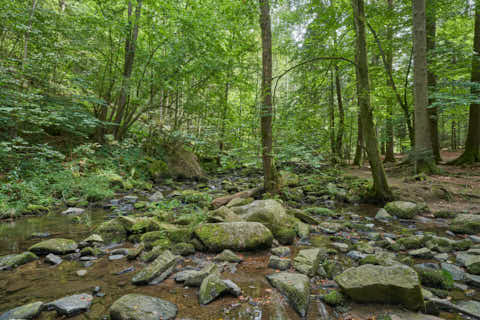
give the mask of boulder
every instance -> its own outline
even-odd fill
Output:
[[[223,280],[215,273],[211,274],[202,281],[199,291],[199,301],[201,305],[205,305],[216,299],[218,297],[226,293],[230,293],[236,296],[240,296],[241,292],[240,288],[230,280]]]
[[[52,265],[57,265],[63,262],[63,259],[60,257],[54,254],[49,253],[45,258],[45,262]]]
[[[399,304],[403,305],[411,310],[417,310],[422,309],[424,305],[419,278],[417,273],[411,268],[403,265],[399,265],[388,267],[369,265],[364,265],[359,267],[349,268],[341,274],[335,279],[340,287],[352,300],[363,303],[376,303]]]
[[[51,253],[59,255],[63,255],[77,251],[78,246],[75,241],[69,239],[55,238],[56,239],[51,239],[43,241],[32,246],[29,250],[34,253],[40,255],[47,255]]]
[[[192,244],[188,243],[181,242],[174,245],[173,245],[172,249],[172,253],[177,254],[175,255],[187,256],[195,253],[195,248]]]
[[[38,258],[34,253],[30,252],[27,251],[20,254],[16,254],[3,256],[0,257],[0,270],[9,270],[33,261],[37,260]]]
[[[280,291],[284,295],[286,296],[289,302],[292,306],[298,313],[301,317],[305,317],[307,313],[309,305],[310,299],[310,285],[309,278],[303,274],[295,273],[281,272],[266,276],[271,285]]]
[[[385,221],[391,220],[393,218],[385,209],[381,208],[382,209],[379,209],[375,217],[376,220]]]
[[[456,233],[471,234],[475,234],[480,233],[480,214],[459,214],[453,220],[450,227],[451,230]]]
[[[137,294],[129,294],[123,296],[114,302],[110,308],[110,316],[111,320],[166,320],[175,319],[178,310],[176,305],[170,302],[154,297]]]
[[[286,257],[290,255],[291,253],[291,251],[289,247],[276,247],[278,248],[274,248],[271,250],[272,254],[273,254],[279,257]]]
[[[218,261],[222,261],[234,263],[238,263],[244,260],[240,257],[234,253],[230,250],[226,249],[216,256],[215,256],[214,260]]]
[[[71,207],[61,213],[62,215],[77,216],[83,214],[85,211],[85,209],[81,208],[77,208]]]
[[[291,260],[286,258],[281,258],[277,256],[273,255],[271,255],[269,259],[268,266],[268,268],[281,270],[283,271],[289,269],[291,265]]]
[[[161,255],[156,258],[153,262],[138,273],[132,278],[132,283],[136,285],[145,285],[151,283],[160,283],[171,274],[173,270],[179,261],[179,256],[173,255],[169,250],[165,250]]]
[[[213,263],[210,263],[205,266],[202,270],[198,271],[191,272],[184,276],[184,284],[187,286],[192,286],[196,287],[200,286],[205,278],[212,274],[219,274],[218,266]]]
[[[175,178],[186,179],[205,179],[206,177],[204,170],[201,167],[195,154],[187,150],[180,144],[173,145],[166,145],[165,148],[167,151],[166,163],[168,174],[169,175]]]
[[[472,313],[473,314],[480,315],[480,302],[472,300],[468,300],[470,301],[463,301],[459,303],[458,302],[458,306]]]
[[[45,305],[45,309],[50,310],[55,310],[58,314],[63,315],[67,317],[71,317],[79,314],[88,311],[92,303],[93,296],[89,294],[84,293],[82,294],[78,294],[62,298],[49,303]]]
[[[316,275],[319,266],[327,257],[326,251],[320,248],[314,248],[312,249],[306,249],[300,250],[298,254],[295,258],[293,264],[295,269],[299,272],[307,275],[311,277]]]
[[[194,229],[194,234],[201,242],[207,250],[214,252],[221,252],[222,250],[229,249],[239,251],[260,249],[272,247],[273,236],[270,230],[260,223],[254,222],[231,222],[229,223],[203,224]]]
[[[480,275],[480,255],[470,254],[469,254],[465,252],[459,252],[457,253],[456,254],[456,259],[457,263],[467,268],[468,272],[472,274],[479,275]]]
[[[6,320],[27,319],[35,319],[40,314],[43,304],[43,302],[35,302],[33,303],[27,304],[8,311],[0,315],[0,320]]]
[[[208,214],[207,221],[211,223],[226,222],[237,222],[242,221],[242,218],[236,214],[229,208],[225,206],[223,206],[213,211],[212,211]]]
[[[114,242],[118,241],[120,242],[125,240],[127,236],[127,231],[121,222],[117,219],[112,219],[114,220],[107,221],[101,224],[95,229],[95,233],[99,234],[103,239],[109,242]]]
[[[399,218],[406,219],[411,219],[413,218],[422,211],[423,207],[412,202],[402,201],[396,201],[388,203],[387,203],[384,208],[388,213]]]

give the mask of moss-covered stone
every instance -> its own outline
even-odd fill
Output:
[[[450,273],[444,270],[438,270],[426,268],[415,268],[419,276],[421,282],[424,286],[442,289],[453,289],[453,279]]]
[[[37,260],[38,258],[34,253],[30,252],[27,251],[20,254],[15,254],[11,255],[3,256],[0,257],[0,270],[6,270],[13,269],[17,267],[28,263]]]
[[[282,272],[273,274],[266,276],[271,285],[277,289],[286,296],[289,302],[292,306],[298,313],[301,317],[305,317],[307,313],[310,301],[310,285],[309,278],[303,274],[295,273]]]
[[[36,319],[42,310],[43,302],[36,302],[28,304],[27,304],[8,311],[2,314],[0,314],[0,320],[24,319]]]
[[[213,211],[209,212],[207,219],[207,222],[213,223],[224,222],[237,222],[242,221],[242,218],[236,214],[229,208],[225,206],[223,206]]]
[[[300,250],[294,260],[293,264],[295,269],[299,272],[307,275],[311,277],[316,275],[318,269],[320,264],[324,262],[327,257],[327,254],[325,250],[321,248],[313,248],[311,249],[306,249]]]
[[[425,236],[412,236],[398,239],[397,242],[399,244],[404,248],[407,250],[423,248],[427,240]]]
[[[30,247],[29,251],[39,255],[47,255],[51,253],[59,255],[62,255],[74,252],[79,247],[75,241],[69,239],[55,238],[56,239],[51,239],[43,241],[34,245]]]
[[[132,279],[132,283],[136,285],[144,285],[154,281],[158,283],[162,281],[169,276],[173,269],[179,261],[179,256],[173,255],[170,251],[166,250],[159,256],[149,265],[135,275]]]
[[[127,236],[127,231],[121,222],[117,219],[112,219],[114,220],[107,221],[101,224],[95,229],[95,233],[101,235],[104,240],[108,242],[115,241],[124,241]]]
[[[138,234],[143,234],[148,232],[152,232],[161,230],[160,225],[160,224],[157,220],[157,219],[150,217],[143,217],[135,219],[135,223],[129,228],[127,228],[127,231],[131,233]]]
[[[435,218],[450,219],[455,218],[457,214],[455,212],[449,211],[438,211],[433,213],[435,217]]]
[[[172,253],[179,255],[186,256],[190,255],[195,253],[195,249],[193,245],[189,243],[178,243],[172,246]]]
[[[321,207],[313,207],[309,208],[303,209],[305,210],[303,211],[313,216],[324,217],[333,217],[338,215],[337,213],[330,209]]]
[[[209,303],[226,291],[228,291],[228,287],[223,280],[221,280],[217,274],[213,273],[205,278],[202,282],[199,291],[199,301],[201,305],[205,305]]]
[[[102,250],[98,248],[88,247],[84,247],[80,252],[81,256],[96,256],[94,257],[105,255],[105,252]]]
[[[271,247],[273,236],[270,230],[260,223],[254,222],[233,222],[229,223],[205,224],[199,226],[194,230],[194,234],[209,251],[219,252],[225,249],[237,250],[240,251],[267,248]]]
[[[423,210],[422,206],[415,203],[403,201],[393,201],[395,202],[390,202],[385,205],[384,209],[390,214],[403,219],[411,219],[413,218]]]
[[[475,234],[480,233],[480,214],[460,214],[455,217],[450,226],[451,230],[456,233]]]
[[[338,291],[334,290],[330,292],[322,297],[323,301],[327,304],[333,307],[340,306],[338,305],[342,305],[345,303],[345,299],[344,296]]]

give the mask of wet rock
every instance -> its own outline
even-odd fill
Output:
[[[412,250],[407,253],[414,258],[426,259],[430,259],[433,258],[433,254],[430,249],[426,248],[422,248],[420,249]]]
[[[226,249],[216,256],[215,256],[214,260],[218,261],[222,261],[234,263],[238,263],[244,260],[240,257],[234,253],[230,250]]]
[[[178,272],[175,274],[175,278],[174,278],[176,282],[183,282],[192,277],[193,277],[197,275],[199,271],[197,270],[185,270]]]
[[[442,253],[440,254],[436,254],[434,257],[435,260],[442,261],[447,261],[449,256],[447,253]]]
[[[48,238],[52,235],[48,232],[35,232],[31,234],[30,239],[41,239]]]
[[[96,234],[93,234],[91,235],[82,241],[82,242],[86,243],[91,246],[91,245],[102,244],[104,243],[104,241],[102,237],[100,235]]]
[[[360,260],[366,257],[367,255],[358,251],[351,251],[347,253],[347,257],[348,257],[354,260]]]
[[[178,243],[172,246],[172,253],[178,255],[187,256],[195,253],[195,248],[192,244],[181,242],[183,243]]]
[[[149,199],[149,201],[153,202],[157,202],[165,198],[164,197],[164,196],[162,192],[161,191],[157,191],[151,195],[148,199]]]
[[[80,255],[83,257],[97,257],[105,255],[106,253],[105,251],[99,248],[85,247],[80,251]]]
[[[450,226],[450,228],[453,232],[458,233],[471,234],[475,234],[480,233],[480,214],[459,214],[453,220]]]
[[[266,276],[271,285],[277,289],[286,296],[289,302],[292,306],[298,313],[301,317],[305,317],[307,313],[310,300],[310,285],[309,278],[303,274],[295,273],[281,272]]]
[[[9,270],[33,261],[37,260],[38,258],[34,253],[30,252],[27,251],[20,254],[16,254],[3,256],[0,257],[0,271],[3,270]]]
[[[11,320],[30,319],[34,319],[40,314],[43,304],[43,302],[36,302],[28,304],[13,309],[6,312],[0,315],[0,320]]]
[[[469,284],[476,287],[480,287],[480,276],[468,274],[469,273],[465,273],[464,276],[464,280]]]
[[[339,250],[339,251],[344,253],[348,252],[349,246],[347,244],[343,243],[332,243],[331,245],[335,248]]]
[[[463,301],[457,304],[460,306],[460,307],[474,314],[479,315],[480,315],[480,302],[472,300],[468,301]]]
[[[304,211],[300,210],[292,210],[291,212],[293,213],[295,217],[305,223],[310,224],[316,225],[320,222],[317,219],[310,214]]]
[[[43,241],[32,246],[29,250],[34,253],[40,255],[47,255],[51,253],[59,255],[63,255],[77,251],[78,246],[76,242],[72,240],[68,239],[54,238],[56,239],[51,239]]]
[[[81,269],[83,270],[79,270],[76,272],[77,276],[82,277],[84,277],[88,272],[87,270]]]
[[[152,282],[159,283],[171,274],[174,268],[179,261],[179,256],[175,256],[168,250],[166,250],[149,265],[142,270],[133,277],[132,283],[136,285],[144,285],[148,284]]]
[[[129,267],[113,274],[117,275],[121,275],[135,271],[135,267],[131,266]]]
[[[273,236],[270,230],[260,223],[254,222],[232,222],[228,223],[204,224],[199,226],[194,230],[194,234],[209,251],[219,252],[225,249],[237,250],[237,251],[267,248],[271,247]]]
[[[469,273],[477,275],[480,275],[480,257],[479,255],[475,255],[469,254],[465,252],[458,252],[454,255],[456,255],[456,262],[462,266],[466,267]]]
[[[279,247],[271,249],[271,253],[279,257],[286,257],[290,255],[291,251],[289,247]]]
[[[449,263],[441,263],[441,267],[443,271],[444,270],[450,273],[454,281],[460,281],[464,280],[465,276],[465,272],[459,267]]]
[[[175,319],[178,310],[176,305],[170,302],[154,297],[136,294],[128,294],[115,301],[110,308],[110,316],[111,320],[166,320]]]
[[[413,236],[401,238],[397,240],[397,243],[407,250],[416,249],[422,249],[425,243],[425,238],[422,234],[417,236]]]
[[[159,256],[166,250],[169,245],[169,241],[167,246],[163,245],[161,245],[154,247],[151,251],[147,252],[143,252],[140,256],[140,260],[146,263],[151,262],[157,258]]]
[[[364,265],[359,267],[347,269],[341,275],[337,276],[335,280],[345,293],[354,301],[365,303],[377,303],[400,304],[412,310],[417,310],[424,307],[419,278],[417,273],[412,268],[401,265],[388,267],[369,265]]]
[[[342,230],[344,226],[338,223],[328,222],[324,222],[320,224],[318,228],[323,232],[329,234],[334,234]]]
[[[477,244],[479,244],[480,242],[480,236],[470,235],[469,234],[469,239],[473,242]]]
[[[215,273],[210,275],[203,280],[199,290],[199,300],[200,304],[205,305],[216,299],[216,298],[225,293],[230,292],[230,287]]]
[[[301,238],[308,238],[310,234],[310,225],[304,223],[298,220],[296,225],[297,227],[297,235]]]
[[[199,271],[192,272],[184,276],[184,284],[187,286],[192,286],[196,287],[200,286],[205,278],[212,274],[219,274],[220,272],[216,264],[212,263],[209,263]]]
[[[269,259],[268,265],[268,269],[269,268],[275,269],[283,271],[289,269],[291,265],[291,261],[290,259],[282,258],[279,257],[274,255],[271,255]]]
[[[375,217],[376,220],[384,221],[388,221],[392,219],[393,218],[385,209],[381,208],[377,213]]]
[[[109,242],[118,241],[124,241],[127,236],[127,231],[120,221],[117,219],[112,219],[114,220],[107,221],[98,226],[95,230],[95,232],[102,236],[103,239]]]
[[[387,204],[384,208],[388,213],[402,219],[411,219],[413,218],[423,210],[423,207],[415,203],[404,201],[396,201],[388,203]]]
[[[225,206],[223,206],[209,213],[207,218],[207,222],[213,223],[226,222],[238,222],[243,220],[241,217],[236,214],[229,208]]]
[[[115,255],[110,255],[108,258],[109,261],[114,261],[123,259],[127,256],[120,254],[113,254]]]
[[[228,290],[229,293],[237,297],[241,295],[242,293],[242,292],[241,288],[232,281],[227,279],[228,280],[223,280],[224,284],[227,286]]]
[[[85,211],[85,209],[81,208],[77,208],[71,207],[61,213],[63,215],[77,216],[83,214]]]
[[[60,257],[56,255],[52,254],[48,254],[45,258],[45,262],[53,265],[57,265],[63,262],[63,259]]]
[[[83,293],[84,294],[79,294],[66,297],[56,300],[45,305],[46,310],[55,310],[58,314],[63,315],[69,317],[80,314],[80,313],[87,312],[92,304],[93,296],[89,294]]]
[[[307,275],[312,277],[317,273],[318,267],[322,262],[326,259],[327,255],[325,250],[320,248],[315,248],[313,249],[308,249],[300,250],[298,254],[295,258],[293,264],[295,269],[299,272]]]

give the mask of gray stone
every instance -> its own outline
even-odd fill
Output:
[[[56,239],[51,239],[43,241],[32,246],[29,250],[34,253],[40,255],[47,255],[51,253],[59,255],[63,255],[77,251],[78,246],[76,242],[72,240],[68,239],[54,238]]]
[[[115,255],[111,255],[107,258],[111,261],[114,261],[123,259],[127,256],[120,254],[113,254]]]
[[[199,300],[200,304],[205,305],[209,303],[218,297],[222,294],[230,290],[228,286],[218,275],[214,273],[205,278],[202,282],[200,287],[199,294]]]
[[[339,250],[339,251],[344,253],[348,252],[349,246],[347,244],[343,243],[332,243],[331,245],[335,248]]]
[[[318,267],[322,262],[326,259],[327,255],[325,250],[321,248],[314,248],[312,249],[306,249],[300,250],[298,254],[295,258],[293,264],[295,269],[299,272],[307,275],[312,277],[317,273]]]
[[[480,236],[470,235],[469,234],[469,239],[473,242],[478,244],[479,242],[480,244]]]
[[[271,250],[272,254],[273,254],[279,257],[286,257],[290,255],[291,251],[289,247],[276,247],[278,248],[274,248]]]
[[[175,319],[178,309],[176,305],[170,302],[154,297],[137,294],[128,294],[115,301],[110,308],[110,316],[111,320],[168,320]]]
[[[459,267],[455,265],[448,263],[441,263],[441,267],[443,271],[444,270],[448,272],[452,275],[453,280],[457,281],[461,281],[464,280],[465,276],[465,272]]]
[[[182,270],[184,271],[177,272],[175,275],[175,281],[178,282],[183,282],[190,278],[195,276],[197,275],[199,271],[195,270]]]
[[[71,207],[61,213],[63,215],[77,216],[83,214],[85,211],[85,209],[81,208],[75,208]]]
[[[132,283],[136,285],[145,285],[154,282],[159,283],[169,276],[172,272],[175,266],[178,264],[180,257],[172,254],[169,250],[166,250],[153,261],[153,262],[138,273],[132,278]]]
[[[157,191],[151,195],[148,199],[149,199],[149,201],[153,202],[157,202],[165,198],[164,197],[164,196],[162,192],[158,191]]]
[[[375,217],[376,220],[385,221],[391,220],[393,218],[385,209],[381,208],[377,213]]]
[[[477,275],[480,275],[480,255],[475,255],[469,254],[465,252],[458,252],[454,255],[456,255],[456,262],[462,266],[466,267],[469,273]]]
[[[464,275],[465,281],[469,284],[473,286],[478,287],[480,288],[480,276],[468,274],[469,273],[465,273]]]
[[[366,257],[367,255],[358,251],[351,251],[347,253],[347,257],[348,257],[354,260],[360,260]]]
[[[184,281],[186,286],[193,286],[197,287],[200,286],[205,278],[212,274],[219,274],[220,272],[218,269],[217,265],[213,263],[208,263],[207,265],[202,268],[202,270],[189,273],[186,277]]]
[[[269,268],[274,269],[282,270],[283,271],[289,269],[291,265],[291,261],[290,259],[282,258],[279,257],[274,255],[271,255],[269,259],[268,266]]]
[[[214,260],[219,261],[223,261],[237,263],[243,261],[243,258],[240,257],[234,253],[230,250],[226,249],[216,256],[215,256]]]
[[[410,219],[414,218],[417,214],[421,212],[422,208],[422,207],[416,204],[416,203],[404,201],[395,201],[393,202],[387,203],[387,204],[384,208],[388,213],[402,219]]]
[[[28,251],[20,254],[15,254],[3,256],[0,257],[0,271],[13,269],[17,267],[36,260],[39,258],[33,253]]]
[[[33,319],[37,317],[40,313],[43,305],[43,302],[36,302],[28,304],[13,309],[6,312],[0,315],[0,320],[20,320]]]
[[[356,268],[350,268],[345,271],[335,279],[340,287],[352,300],[363,303],[377,303],[400,304],[412,310],[422,309],[424,305],[421,289],[420,281],[417,273],[412,268],[402,265],[387,267],[372,265],[367,264]]]
[[[90,245],[98,243],[103,243],[104,241],[102,237],[100,235],[96,234],[92,234],[84,240],[81,242],[84,242]]]
[[[422,248],[420,249],[412,250],[407,253],[414,258],[429,259],[433,258],[433,254],[430,249],[426,248]]]
[[[53,265],[57,265],[63,262],[63,259],[60,257],[51,253],[52,254],[48,254],[45,258],[45,262],[46,262]]]
[[[286,296],[288,300],[291,305],[298,313],[301,317],[305,317],[307,313],[310,301],[310,285],[309,278],[303,274],[295,273],[281,272],[266,276],[271,285],[280,291],[284,295]]]
[[[434,257],[435,260],[442,261],[447,261],[449,256],[447,253],[442,253],[440,254],[436,254]]]
[[[468,301],[463,301],[457,304],[460,306],[460,307],[474,314],[479,315],[480,315],[480,302],[472,300]]]
[[[451,230],[456,233],[475,234],[480,232],[480,214],[458,214],[453,220],[450,226]]]
[[[49,303],[44,306],[48,310],[55,310],[58,314],[63,315],[69,317],[80,314],[80,313],[87,312],[92,304],[93,296],[89,294],[84,293],[82,294],[78,294],[62,298]]]

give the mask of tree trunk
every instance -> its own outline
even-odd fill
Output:
[[[387,104],[386,134],[386,149],[384,162],[395,162],[394,149],[394,136],[393,115],[393,111],[394,99],[388,97]],[[393,74],[393,33],[392,18],[391,16],[387,26],[387,36],[388,46],[386,52],[386,57],[387,67],[390,74]],[[390,15],[394,14],[393,13],[393,0],[388,0],[388,7]],[[387,79],[387,85],[392,86],[390,76]]]
[[[334,87],[333,72],[330,72],[330,76],[329,97],[329,121],[330,143],[330,147],[331,151],[332,163],[336,163],[337,153],[335,139],[335,120],[334,99]]]
[[[33,0],[32,5],[32,6],[28,22],[28,28],[25,32],[24,39],[24,46],[22,64],[22,69],[24,72],[26,62],[28,57],[28,49],[30,33],[32,28],[33,23],[33,19],[38,2],[38,0]]]
[[[367,55],[367,48],[365,26],[365,21],[364,0],[352,0],[352,4],[354,16],[356,34],[357,76],[357,81],[358,95],[363,134],[365,140],[367,152],[372,173],[373,181],[373,196],[375,200],[382,202],[391,200],[393,197],[388,184],[383,164],[380,157],[374,123],[372,110],[370,102],[370,91]]]
[[[472,103],[470,106],[469,123],[467,136],[464,153],[454,162],[457,164],[462,164],[480,162],[480,103]],[[480,87],[479,89],[480,81],[480,0],[476,0],[475,17],[474,46],[474,51],[472,59],[472,70],[471,79],[472,83],[477,84],[477,87],[472,87],[471,91],[473,96],[480,97]]]
[[[338,65],[337,67],[335,64],[335,74],[336,90],[338,107],[339,115],[339,121],[337,134],[336,141],[336,150],[338,157],[340,161],[344,158],[343,155],[343,139],[345,123],[345,116],[342,97],[342,91]]]
[[[413,0],[413,32],[414,54],[414,83],[415,117],[415,144],[414,153],[415,173],[431,173],[435,171],[435,164],[432,146],[430,123],[427,110],[428,102],[428,88],[427,65],[427,48],[426,25],[426,13],[425,0]]]
[[[363,158],[363,144],[364,146],[363,137],[363,133],[361,119],[361,115],[359,111],[357,119],[358,124],[357,127],[357,141],[355,153],[353,163],[353,165],[360,166],[361,166]]]
[[[273,150],[273,134],[272,130],[273,114],[272,91],[272,72],[273,67],[272,60],[272,43],[271,24],[269,0],[259,0],[260,6],[260,21],[262,45],[262,75],[261,98],[261,114],[262,154],[264,173],[264,188],[266,192],[273,193],[278,193],[279,187],[278,177],[274,161]]]
[[[430,91],[430,95],[435,91],[436,85],[436,76],[433,70],[431,61],[433,61],[434,52],[436,45],[436,7],[435,9],[436,1],[434,0],[427,0],[426,33],[427,31],[427,48],[428,70],[427,78],[428,76],[428,87]],[[432,146],[434,158],[437,163],[441,161],[439,136],[438,127],[438,107],[428,107],[428,114],[430,122]],[[435,102],[434,98],[429,98],[428,102],[429,106]]]

